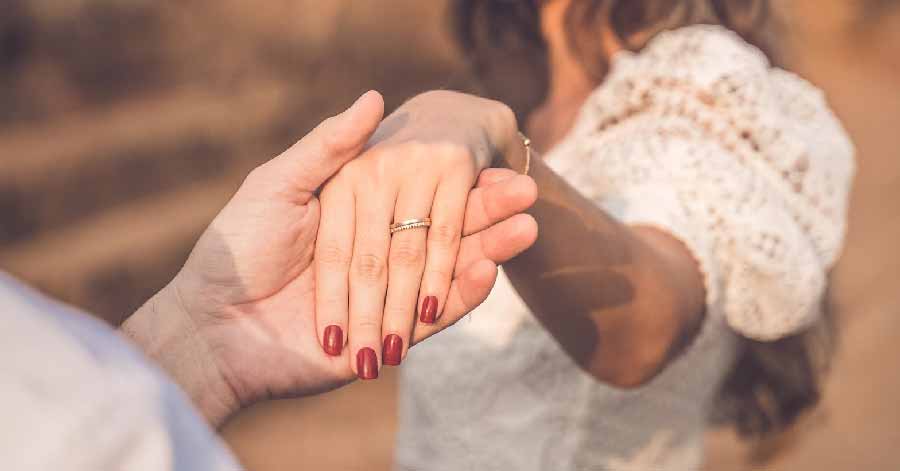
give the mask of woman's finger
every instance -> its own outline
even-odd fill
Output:
[[[490,226],[513,215],[524,211],[534,204],[537,198],[537,188],[535,182],[528,176],[514,174],[491,184],[485,184],[471,191],[468,198],[462,235],[467,236],[485,229]]]
[[[391,237],[388,261],[388,283],[382,328],[383,348],[382,362],[387,365],[399,365],[406,353],[415,321],[416,306],[423,273],[425,267],[427,228],[415,228],[394,233]],[[393,216],[394,222],[428,217],[431,210],[437,181],[436,177],[415,180],[400,189]]]
[[[462,272],[458,278],[454,280],[450,288],[447,300],[445,313],[433,324],[417,323],[413,336],[413,345],[450,326],[485,300],[489,294],[496,280],[498,270],[494,262],[483,259]]]
[[[373,379],[378,377],[382,343],[382,319],[387,283],[387,259],[390,246],[390,236],[389,227],[393,216],[397,190],[373,184],[371,179],[363,177],[357,185],[354,194],[356,213],[355,235],[349,277],[349,343],[351,359],[351,367],[360,379]]]
[[[496,280],[497,270],[496,266],[514,257],[532,245],[536,239],[538,230],[536,222],[530,215],[520,214],[499,223],[479,233],[463,238],[461,243],[456,273],[448,294],[444,313],[435,324],[416,324],[412,345],[453,324],[480,304],[486,299]]]
[[[420,323],[430,324],[435,322],[440,315],[451,281],[460,241],[468,194],[472,187],[474,176],[469,176],[462,172],[455,172],[440,181],[437,187],[431,212],[432,224],[428,231],[425,269],[422,278],[418,304],[419,308],[418,319]]]
[[[352,187],[347,180],[338,176],[324,187],[320,197],[321,214],[314,256],[316,280],[316,320],[317,334],[324,351],[330,356],[340,356],[345,345],[348,331],[348,304],[349,282],[348,275],[353,252],[355,216],[354,201]]]

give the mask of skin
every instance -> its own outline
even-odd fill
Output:
[[[498,102],[441,90],[417,96],[385,122],[393,129],[352,166],[344,167],[350,177],[337,176],[323,191],[323,227],[332,213],[345,215],[341,226],[357,225],[356,235],[341,239],[327,231],[319,237],[335,237],[326,244],[340,248],[345,263],[333,273],[349,295],[317,310],[335,316],[319,323],[320,333],[326,322],[348,322],[352,350],[369,347],[381,352],[380,338],[393,332],[408,335],[424,326],[414,318],[414,300],[433,294],[442,302],[448,286],[447,265],[455,252],[461,226],[460,205],[476,174],[489,164],[523,170],[525,154],[513,114]],[[530,171],[541,193],[531,212],[541,228],[541,236],[532,248],[504,266],[514,286],[542,324],[577,363],[600,381],[625,388],[642,385],[659,373],[694,336],[705,314],[705,291],[697,263],[680,242],[655,228],[623,226],[571,187],[534,156]],[[596,86],[570,51],[563,28],[563,15],[569,0],[543,2],[542,25],[550,56],[550,86],[546,100],[530,119],[527,127],[538,149],[548,149],[567,132],[587,94]],[[430,215],[439,227],[407,239],[385,238],[383,229],[390,221]],[[599,32],[608,55],[622,48],[609,29]],[[334,187],[335,193],[357,195],[355,220],[349,198],[340,203],[326,197]],[[359,260],[378,260],[378,277],[368,277],[374,273]],[[397,246],[426,258],[395,256]],[[384,289],[389,277],[392,290]]]
[[[697,262],[680,242],[663,232],[650,228],[621,225],[580,194],[539,160],[532,163],[532,173],[540,189],[540,199],[531,212],[542,229],[541,237],[531,249],[504,267],[513,285],[545,327],[580,366],[599,380],[621,387],[635,387],[644,384],[660,372],[696,334],[705,312],[705,289]],[[541,14],[543,35],[547,43],[550,61],[550,83],[546,99],[529,119],[528,126],[538,148],[549,149],[565,135],[588,94],[596,86],[579,60],[570,50],[564,26],[564,14],[571,0],[556,0],[543,3]],[[598,33],[608,58],[623,48],[608,27]],[[516,156],[504,156],[503,164],[520,169]]]
[[[510,144],[504,137],[516,131],[515,119],[510,109],[501,103],[457,93],[437,91],[420,95],[401,106],[381,124],[362,155],[342,168],[325,186],[321,194],[322,218],[316,246],[317,312],[317,331],[324,346],[326,327],[336,325],[349,337],[346,341],[351,369],[359,373],[358,355],[362,349],[372,349],[377,355],[376,367],[382,363],[382,340],[396,334],[402,341],[400,358],[405,357],[413,334],[432,330],[433,322],[416,321],[416,306],[421,313],[425,298],[436,297],[437,319],[447,312],[451,280],[462,240],[473,232],[464,225],[464,213],[469,192],[481,171],[488,168],[500,145]],[[386,229],[392,222],[425,217],[432,218],[431,228],[402,231],[391,236]],[[442,110],[478,110],[475,115],[445,114]],[[534,194],[535,188],[522,179],[522,191]],[[521,145],[510,147],[521,153]]]
[[[344,113],[329,119],[282,154],[254,170],[201,237],[179,275],[125,322],[120,330],[154,360],[186,391],[205,418],[216,427],[241,407],[263,399],[291,397],[321,392],[345,384],[355,377],[347,354],[335,357],[324,354],[317,339],[315,303],[315,241],[320,219],[320,204],[316,194],[322,183],[358,156],[382,119],[383,102],[379,94],[369,91]],[[514,172],[496,169],[482,174],[477,186],[469,192],[463,211],[463,229],[468,235],[462,239],[458,256],[454,258],[443,321],[417,332],[412,342],[421,341],[459,319],[484,300],[494,283],[498,264],[527,248],[536,238],[536,225],[530,216],[520,213],[536,200],[533,180],[515,176]]]

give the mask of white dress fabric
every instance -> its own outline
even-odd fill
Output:
[[[0,470],[25,471],[238,471],[240,467],[222,441],[193,408],[186,395],[105,324],[82,313],[43,297],[0,272],[0,418]]]
[[[827,272],[840,252],[844,233],[848,195],[854,170],[853,146],[819,90],[797,76],[770,66],[765,56],[729,30],[713,26],[693,26],[659,34],[639,53],[623,52],[614,57],[608,77],[588,98],[570,134],[545,157],[550,166],[581,192],[623,223],[655,226],[686,244],[702,268],[707,296],[707,312],[702,329],[689,347],[650,383],[634,390],[619,390],[597,381],[578,368],[533,317],[503,274],[486,302],[465,320],[412,350],[403,368],[395,467],[404,470],[585,470],[700,470],[703,434],[721,382],[734,365],[741,336],[767,341],[801,331],[819,318]]]

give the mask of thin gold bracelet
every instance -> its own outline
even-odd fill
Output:
[[[523,175],[529,175],[531,157],[532,155],[531,140],[520,131],[517,132],[522,141],[526,151],[525,165]]]

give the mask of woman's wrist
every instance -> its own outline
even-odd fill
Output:
[[[469,124],[474,123],[478,130],[468,133],[469,147],[475,159],[478,171],[491,167],[508,167],[520,172],[524,167],[525,157],[524,148],[520,137],[516,115],[510,107],[502,102],[453,91],[433,90],[416,96],[403,105],[410,113],[409,119],[418,119],[427,118],[430,114],[439,113],[440,120],[451,126],[456,122]]]
[[[200,339],[197,327],[181,301],[177,288],[174,280],[150,299],[122,324],[119,331],[167,373],[169,377],[185,391],[201,414],[212,424],[218,426],[240,407],[240,402],[224,378],[205,343]]]
[[[529,174],[529,171],[533,164],[534,152],[531,148],[530,140],[517,130],[512,133],[512,137],[506,140],[506,147],[501,151],[497,152],[491,167],[508,168],[522,174]]]
[[[520,132],[515,114],[509,106],[501,102],[491,101],[495,108],[490,133],[494,146],[491,167],[509,168],[520,173],[525,173],[528,166],[528,145]]]

